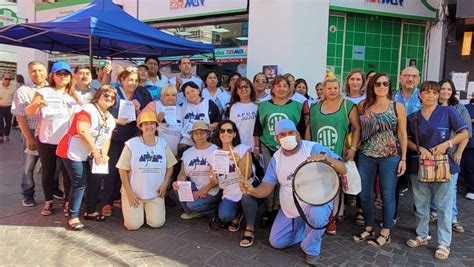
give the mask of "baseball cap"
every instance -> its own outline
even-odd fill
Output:
[[[278,121],[275,128],[276,135],[277,135],[284,132],[293,131],[297,131],[296,127],[294,122],[288,119],[284,119],[279,121]]]
[[[55,63],[54,63],[52,67],[51,72],[55,73],[60,71],[61,70],[65,70],[69,72],[69,73],[73,73],[71,71],[70,65],[64,62],[60,61]]]
[[[100,61],[97,66],[97,69],[101,69],[106,66],[109,65],[109,62],[105,61]]]
[[[156,114],[153,112],[148,111],[146,112],[142,112],[139,116],[137,122],[137,126],[141,126],[139,125],[145,122],[156,122],[154,123],[158,124],[158,122]]]
[[[206,122],[202,121],[198,121],[194,122],[194,123],[192,127],[192,130],[187,133],[191,134],[193,131],[198,130],[203,130],[208,131],[210,130],[208,124]]]

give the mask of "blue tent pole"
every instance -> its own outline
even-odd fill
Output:
[[[92,42],[92,38],[93,38],[91,34],[89,37],[89,63],[90,69],[92,72],[93,68],[93,57]]]

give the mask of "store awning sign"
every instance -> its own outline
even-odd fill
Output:
[[[394,16],[406,18],[427,20],[428,19],[436,19],[438,10],[437,8],[441,0],[353,0],[349,1],[345,0],[329,0],[331,10],[350,12],[369,14],[385,16]]]
[[[18,17],[16,13],[10,9],[6,8],[0,8],[0,27],[2,27],[10,25],[18,24]]]

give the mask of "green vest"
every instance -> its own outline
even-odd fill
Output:
[[[323,114],[321,111],[322,101],[312,105],[310,109],[310,118],[311,140],[315,141],[332,150],[339,155],[342,156],[345,138],[350,125],[348,115],[351,111],[354,105],[353,101],[343,100],[340,107],[336,112],[329,114]],[[346,101],[347,115],[344,105]]]
[[[301,118],[301,115],[303,106],[301,103],[291,100],[284,105],[276,105],[270,100],[259,103],[258,111],[259,115],[259,121],[263,129],[263,133],[260,137],[260,142],[266,146],[274,152],[280,147],[275,140],[275,127],[278,121],[285,119],[289,119],[293,121],[297,126]]]

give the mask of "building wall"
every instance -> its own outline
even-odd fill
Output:
[[[278,65],[278,73],[284,73],[291,72],[297,78],[301,77],[307,80],[310,94],[315,95],[314,88],[315,84],[323,79],[325,74],[329,13],[329,0],[309,1],[265,0],[249,1],[249,34],[247,68],[247,76],[252,77],[258,72],[262,72],[262,65]]]

